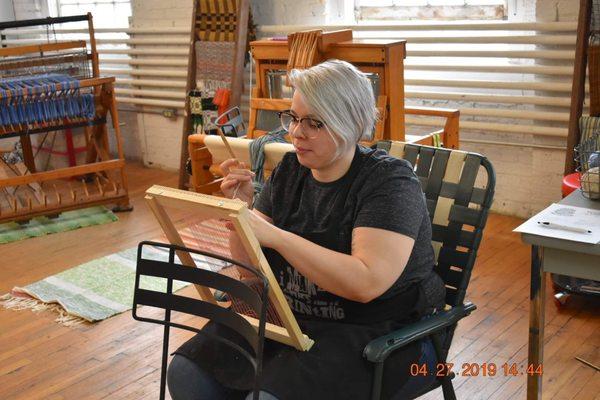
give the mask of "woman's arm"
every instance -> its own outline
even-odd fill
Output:
[[[277,251],[300,273],[323,289],[350,300],[366,303],[378,297],[391,287],[403,272],[413,248],[414,240],[408,236],[382,229],[365,227],[358,227],[353,230],[351,256],[327,249],[294,234],[275,227],[265,215],[255,210],[250,222],[254,232],[262,245]]]
[[[245,202],[250,207],[252,206],[254,191],[252,180],[254,176],[253,172],[245,168],[244,164],[235,159],[228,159],[220,164],[220,168],[224,176],[224,178],[220,186],[222,193],[228,198],[237,198]],[[229,245],[232,259],[241,263],[248,265],[252,264],[245,250],[238,234],[232,227],[229,236]],[[243,268],[237,268],[242,276],[253,277],[254,275]],[[271,219],[262,214],[260,215],[272,224]]]
[[[252,262],[249,257],[238,234],[232,227],[229,233],[229,242],[231,257],[234,260],[247,265],[252,265]],[[238,268],[239,273],[244,277],[254,277],[255,275],[243,268]],[[272,224],[272,219],[257,211],[253,211],[258,214],[268,222]]]

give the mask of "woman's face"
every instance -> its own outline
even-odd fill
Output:
[[[296,151],[299,162],[304,166],[310,169],[324,169],[328,167],[335,161],[336,157],[337,146],[330,134],[325,126],[317,131],[306,132],[302,130],[306,124],[299,123],[290,127],[289,134]],[[306,118],[311,118],[314,120],[319,120],[317,116],[313,114],[297,89],[293,94],[291,110],[295,117],[299,119]]]

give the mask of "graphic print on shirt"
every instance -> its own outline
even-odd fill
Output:
[[[302,275],[288,264],[285,268],[279,271],[279,284],[293,312],[304,315],[327,319],[337,320],[341,320],[345,318],[345,313],[344,309],[340,304],[339,298],[322,289]]]

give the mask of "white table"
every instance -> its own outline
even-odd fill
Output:
[[[531,262],[530,319],[529,328],[528,365],[535,367],[543,364],[543,347],[546,279],[546,273],[554,273],[569,276],[600,281],[600,244],[588,244],[538,235],[522,233],[521,237],[524,242],[532,245]],[[562,204],[600,210],[600,201],[594,201],[583,197],[580,191],[576,190],[558,203]],[[527,400],[542,399],[542,375],[532,374],[527,377]]]

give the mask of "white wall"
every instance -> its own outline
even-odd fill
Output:
[[[182,137],[183,117],[167,118],[157,113],[137,113],[137,131],[129,136],[137,137],[140,145],[140,155],[145,165],[170,170],[178,170]],[[131,27],[191,27],[193,0],[132,0],[132,12]]]
[[[326,18],[327,13],[326,0],[305,0],[301,1],[285,0],[265,0],[261,1],[252,2],[253,17],[256,24],[260,25],[283,24],[295,25],[298,24],[311,24],[324,23]]]
[[[579,0],[538,0],[536,4],[536,16],[539,21],[575,21],[578,19],[579,5]]]
[[[487,156],[495,167],[497,174],[497,183],[494,210],[501,213],[523,217],[529,217],[552,203],[560,200],[565,157],[565,151],[526,147],[513,147],[493,145],[484,145],[469,143],[462,143],[461,149],[478,152]],[[529,20],[533,13],[534,20],[547,22],[552,21],[576,21],[578,17],[579,0],[524,0],[519,5],[524,12],[523,19]],[[555,138],[533,135],[520,137],[514,134],[486,134],[461,131],[461,137],[493,141],[522,142],[543,146],[566,147],[566,139]],[[539,95],[548,95],[548,93],[538,92]]]
[[[15,20],[14,11],[14,10],[12,2],[6,1],[0,1],[0,22],[11,21]]]
[[[45,0],[13,0],[14,14],[16,20],[27,19],[43,18],[49,16],[48,9],[48,2]]]

